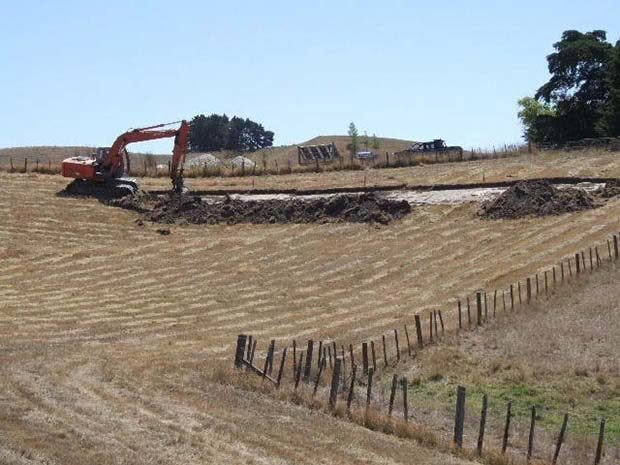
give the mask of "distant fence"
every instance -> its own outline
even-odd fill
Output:
[[[329,409],[335,409],[339,398],[350,409],[354,397],[356,383],[366,385],[365,408],[370,408],[373,396],[373,378],[378,372],[407,357],[414,358],[417,352],[439,341],[449,331],[447,317],[441,310],[428,311],[426,329],[422,314],[415,314],[413,322],[382,335],[379,341],[371,340],[346,347],[333,341],[309,341],[301,348],[294,339],[281,350],[279,363],[275,363],[276,341],[271,339],[266,353],[262,355],[262,366],[258,366],[257,339],[250,335],[238,335],[233,365],[239,369],[247,369],[273,384],[278,390],[287,379],[296,392],[301,382],[312,387],[312,397],[331,371],[331,380],[327,384]],[[606,250],[595,246],[578,252],[541,273],[536,273],[505,288],[489,292],[481,289],[462,299],[457,299],[456,310],[452,315],[452,332],[457,333],[483,326],[498,314],[512,312],[534,303],[539,297],[561,289],[564,284],[600,269],[605,262],[613,264],[620,259],[620,235],[613,234],[606,242]],[[393,373],[387,415],[392,417],[397,391],[401,388],[403,421],[410,422],[410,407],[407,397],[408,379]],[[453,442],[458,449],[463,446],[466,387],[459,386],[456,393],[456,407]],[[506,414],[502,434],[502,455],[507,452],[511,431],[511,420],[514,416],[513,401],[506,403]],[[528,462],[533,453],[538,406],[528,406],[531,414],[526,455]],[[486,422],[488,397],[484,395],[476,448],[478,454],[482,454]],[[606,419],[601,417],[596,447],[592,454],[592,463],[600,465],[602,456]],[[564,443],[569,414],[565,413],[561,429],[555,441],[551,463],[555,464]],[[292,350],[291,359],[287,365],[287,356]],[[274,374],[274,365],[280,367]]]
[[[563,144],[543,144],[539,146],[539,149],[544,150],[559,150],[572,151],[593,149],[614,151],[620,151],[620,137],[603,137],[601,138],[586,138],[574,141],[569,141]]]

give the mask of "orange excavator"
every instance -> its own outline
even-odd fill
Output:
[[[62,167],[63,176],[76,179],[67,189],[68,193],[83,194],[91,194],[100,190],[113,197],[121,197],[128,194],[135,194],[139,188],[135,179],[127,177],[130,166],[130,161],[126,146],[132,143],[171,137],[175,137],[170,172],[174,192],[180,193],[184,190],[183,167],[189,148],[191,129],[189,123],[185,120],[161,124],[148,127],[129,130],[118,137],[110,148],[98,148],[95,154],[90,157],[77,156],[63,160]],[[165,126],[181,123],[179,129],[163,129]]]

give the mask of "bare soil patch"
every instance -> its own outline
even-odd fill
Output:
[[[191,195],[178,195],[170,194],[162,196],[156,196],[148,194],[134,197],[128,196],[118,200],[111,200],[107,204],[141,213],[150,221],[167,224],[180,223],[203,224],[236,224],[241,223],[264,224],[276,223],[280,224],[293,223],[330,223],[343,222],[387,224],[404,216],[412,211],[408,202],[383,199],[370,192],[358,195],[340,195],[328,198],[314,198],[310,200],[293,199],[247,200],[234,199],[229,196],[224,197],[223,202],[211,203],[203,201],[200,197]]]
[[[531,216],[541,216],[560,215],[566,213],[592,209],[600,206],[593,196],[580,189],[568,188],[560,190],[547,181],[524,181],[516,184],[503,193],[493,201],[483,203],[478,215],[486,219],[513,219]]]

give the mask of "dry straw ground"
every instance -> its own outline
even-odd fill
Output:
[[[620,228],[620,202],[613,201],[601,209],[560,217],[509,222],[482,222],[474,217],[474,205],[419,207],[409,218],[388,227],[375,228],[364,225],[172,226],[170,236],[160,236],[153,225],[138,226],[132,213],[105,206],[95,200],[55,197],[68,181],[57,176],[0,174],[0,258],[3,268],[0,277],[0,459],[7,463],[182,463],[229,462],[248,463],[463,463],[404,441],[382,435],[216,381],[214,368],[230,364],[236,335],[243,332],[267,339],[337,339],[339,343],[358,342],[389,330],[410,319],[413,313],[442,307],[475,288],[501,286],[551,264],[583,246],[602,241]],[[612,175],[620,170],[606,154],[594,159],[599,168],[591,169],[588,162],[566,154],[563,165],[546,158],[488,162],[369,172],[374,182],[479,181],[482,175],[504,179],[509,175],[576,174]],[[260,178],[268,186],[356,185],[360,179],[346,173],[339,175]],[[201,188],[248,182],[244,179],[198,180]],[[152,179],[147,186],[166,186],[165,180]]]

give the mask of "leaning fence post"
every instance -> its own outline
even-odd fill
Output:
[[[565,414],[561,428],[556,447],[554,455],[552,461],[552,465],[556,465],[557,461],[564,438],[566,430],[568,418],[568,414]]]
[[[463,436],[464,426],[465,410],[466,388],[462,386],[458,386],[457,391],[456,411],[455,418],[454,441],[458,448],[462,448],[463,444]]]
[[[321,367],[321,363],[324,355],[323,346],[323,340],[319,341],[319,344],[317,356],[317,368],[319,368]]]
[[[352,374],[347,401],[347,410],[350,410],[351,403],[353,398],[354,391],[354,387],[356,372],[356,367],[355,363],[352,367]]]
[[[437,314],[439,317],[441,329],[442,335],[444,334],[445,329],[443,320],[441,310],[439,310],[438,309]]]
[[[531,411],[531,422],[528,440],[528,445],[527,460],[529,461],[531,458],[533,449],[534,441],[534,435],[536,416],[536,410],[535,406],[532,406]]]
[[[411,350],[410,341],[406,324],[404,325],[404,329],[406,337],[408,353],[408,356],[411,357]]]
[[[397,329],[394,329],[395,342],[396,346],[397,356],[397,361],[400,361],[400,351],[399,344],[398,333]]]
[[[269,362],[268,369],[268,374],[270,375],[272,374],[273,366],[273,361],[275,350],[275,340],[271,340],[270,345],[268,351],[268,358]]]
[[[304,373],[304,380],[306,383],[310,379],[311,373],[312,358],[313,350],[313,340],[308,340],[306,355],[306,361]]]
[[[505,314],[506,308],[505,291],[505,290],[506,289],[502,289],[502,295],[503,311]]]
[[[238,335],[236,350],[235,355],[234,366],[237,368],[241,368],[243,365],[243,359],[246,349],[247,335]]]
[[[604,438],[605,424],[605,418],[602,418],[600,425],[600,427],[595,457],[594,465],[599,465],[600,463]]]
[[[323,371],[326,365],[326,360],[324,356],[321,360],[321,364],[320,364],[318,373],[316,378],[312,396],[314,397],[316,394],[320,380]]]
[[[480,423],[479,434],[477,446],[477,452],[480,457],[482,454],[483,442],[485,430],[488,404],[488,399],[485,393],[482,400],[482,407]]]
[[[394,374],[393,376],[390,394],[389,407],[388,415],[390,416],[392,415],[394,400],[395,400],[395,396],[397,384],[397,374]]]
[[[336,405],[338,389],[340,380],[341,373],[341,363],[342,361],[340,357],[337,357],[335,360],[333,372],[332,377],[331,387],[329,399],[329,407],[333,410]]]
[[[508,442],[509,435],[509,431],[511,419],[511,407],[512,403],[510,400],[507,405],[507,409],[505,425],[503,438],[502,449],[502,453],[503,455],[506,451]]]
[[[283,371],[286,358],[287,351],[287,347],[285,347],[283,351],[281,360],[280,367],[277,379],[277,386],[278,390],[280,388]]]
[[[416,314],[415,316],[416,334],[418,347],[420,350],[423,349],[423,338],[422,331],[421,322],[419,314]]]
[[[253,341],[253,336],[249,335],[247,339],[248,342],[247,343],[246,360],[250,361],[251,352]]]
[[[362,342],[362,357],[363,373],[365,376],[368,372],[369,365],[368,356],[368,346],[366,342]]]

